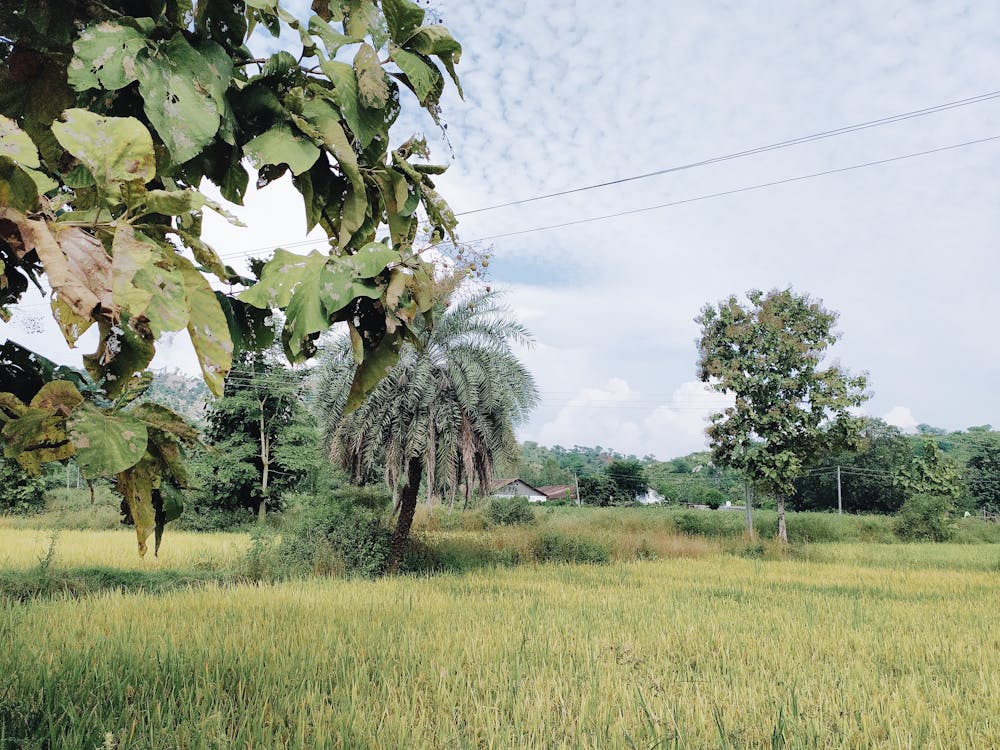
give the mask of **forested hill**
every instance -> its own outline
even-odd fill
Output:
[[[211,397],[210,393],[201,377],[189,375],[175,370],[160,370],[154,372],[153,383],[145,395],[146,399],[168,407],[196,424],[201,425],[205,417],[205,407]]]
[[[804,478],[796,482],[796,492],[790,503],[796,509],[831,509],[837,505],[837,467],[840,466],[842,502],[846,511],[896,512],[908,493],[918,492],[921,482],[953,495],[969,510],[1000,504],[1000,432],[987,425],[969,427],[965,430],[949,431],[924,424],[918,427],[916,434],[907,434],[878,420],[870,420],[865,427],[862,447],[856,451],[836,451],[819,457],[807,470]],[[604,476],[613,479],[608,472],[621,472],[629,463],[640,467],[648,485],[673,502],[702,502],[706,493],[718,493],[735,503],[741,502],[746,488],[741,474],[714,465],[707,450],[668,460],[623,455],[602,447],[545,447],[528,440],[522,445],[520,465],[503,470],[536,486],[571,484],[575,481]]]

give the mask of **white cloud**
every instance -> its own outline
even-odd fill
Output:
[[[897,427],[907,433],[915,433],[919,423],[913,414],[910,408],[901,406],[895,406],[882,418],[886,423]]]
[[[551,395],[543,399],[536,427],[525,428],[522,437],[548,445],[600,445],[623,453],[641,456],[649,454],[665,459],[704,449],[706,445],[705,429],[708,416],[731,403],[731,398],[713,391],[699,381],[684,382],[667,398],[657,398],[655,394],[646,394],[634,389],[623,378],[613,377],[602,386],[590,386],[582,388],[564,400]]]

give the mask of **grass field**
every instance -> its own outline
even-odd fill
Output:
[[[590,566],[538,565],[375,581],[316,579],[272,585],[202,585],[159,595],[113,592],[0,604],[0,748],[522,748],[787,747],[986,748],[1000,746],[1000,545],[826,545],[809,546],[794,559],[757,561],[711,551],[699,557]],[[176,557],[137,562],[127,532],[91,532],[58,540],[53,566],[126,564],[136,574],[187,570],[189,554],[224,565],[247,540],[229,535],[173,535]],[[1,565],[31,567],[47,549],[47,539],[27,530],[0,529]]]

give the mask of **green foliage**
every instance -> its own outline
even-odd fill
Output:
[[[896,477],[896,482],[909,494],[939,495],[950,498],[954,502],[963,492],[961,471],[957,464],[946,456],[934,440],[925,438],[919,453],[914,456],[909,466],[905,467]]]
[[[836,450],[822,453],[815,457],[810,468],[819,468],[824,470],[795,480],[795,492],[790,499],[790,506],[796,510],[831,510],[837,507],[836,473],[829,468],[842,466],[841,484],[844,511],[852,513],[896,513],[907,497],[907,490],[894,478],[909,467],[912,459],[911,442],[896,428],[876,419],[865,419],[861,434],[861,444],[856,451]]]
[[[952,538],[954,531],[950,516],[954,508],[953,498],[947,495],[919,494],[907,499],[897,517],[896,531],[900,538],[907,540],[921,540],[943,542]]]
[[[527,498],[514,496],[510,497],[492,497],[487,507],[485,513],[486,518],[495,525],[519,525],[532,524],[536,521],[534,512]]]
[[[16,395],[21,407],[5,401],[5,454],[34,471],[42,461],[63,460],[78,451],[87,472],[115,476],[143,550],[146,535],[174,513],[164,482],[181,487],[183,480],[170,472],[178,446],[149,435],[119,410],[133,398],[134,376],[146,369],[164,332],[187,330],[209,389],[220,395],[237,346],[267,345],[266,312],[274,306],[284,310],[283,348],[293,362],[312,355],[316,338],[333,323],[351,320],[359,343],[354,395],[359,401],[393,362],[417,315],[430,312],[440,289],[432,267],[412,247],[419,221],[430,223],[432,244],[454,233],[456,220],[429,178],[445,168],[419,163],[429,157],[425,143],[418,137],[392,148],[388,131],[402,112],[401,94],[406,88],[437,123],[446,74],[453,82],[462,47],[441,24],[424,25],[424,10],[408,0],[380,4],[354,1],[334,11],[324,2],[314,3],[316,14],[300,20],[274,0],[134,3],[129,0],[53,4],[15,0],[0,7],[0,221],[0,318],[6,319],[32,281],[52,287],[52,312],[70,347],[92,326],[101,333],[97,351],[83,358],[88,374],[62,371],[36,355],[5,346],[0,363],[0,392]],[[320,225],[333,248],[286,290],[277,288],[288,260],[280,252],[251,279],[237,275],[201,238],[203,209],[228,214],[199,191],[204,179],[216,184],[227,201],[241,203],[249,180],[245,162],[257,164],[261,188],[290,170],[302,198],[309,231]],[[87,402],[37,409],[29,404],[44,384],[56,377],[73,382]],[[256,26],[277,37],[298,39],[294,53],[283,50],[257,61],[247,45]],[[246,302],[214,292],[205,274],[245,289]],[[73,418],[72,439],[58,441],[61,450],[47,448]],[[353,66],[333,58],[340,52],[353,57]]]
[[[359,488],[348,485],[324,497],[318,498],[300,507],[297,514],[283,529],[279,550],[283,559],[307,572],[339,572],[371,578],[385,573],[389,561],[391,533],[384,523],[384,516],[392,500],[388,493],[370,488]]]
[[[314,490],[322,463],[317,425],[303,405],[301,376],[283,366],[267,353],[244,352],[227,380],[225,395],[211,404],[206,420],[205,438],[210,447],[200,453],[195,463],[197,488],[192,494],[191,511],[204,518],[191,524],[225,529],[220,524],[246,522],[249,510],[262,516],[268,510],[281,510],[284,493],[301,489]]]
[[[969,459],[967,465],[969,493],[974,499],[978,507],[1000,509],[1000,440],[995,443],[982,446],[973,457]]]
[[[714,415],[708,432],[716,462],[742,471],[755,483],[778,497],[779,537],[786,539],[783,523],[784,498],[794,491],[794,481],[809,462],[835,446],[851,446],[856,443],[861,423],[848,411],[864,402],[865,377],[851,376],[837,366],[821,367],[827,350],[839,338],[833,329],[837,316],[807,296],[776,289],[767,294],[754,289],[748,293],[749,306],[743,307],[735,296],[704,308],[696,321],[701,327],[699,346],[699,377],[715,390],[735,395],[735,404]]]
[[[15,461],[0,456],[0,513],[28,514],[40,512],[45,506],[45,495],[48,483],[44,478],[31,476]]]
[[[552,531],[541,534],[534,545],[534,553],[537,559],[542,562],[587,563],[598,564],[610,562],[610,550],[606,545],[595,539],[567,535],[559,532]]]
[[[486,495],[498,461],[512,462],[518,454],[513,428],[524,419],[538,398],[533,379],[514,353],[513,346],[531,341],[525,328],[512,319],[498,292],[485,290],[453,301],[447,309],[440,309],[433,329],[422,316],[413,321],[418,338],[402,347],[399,360],[357,409],[346,414],[343,410],[355,392],[353,375],[355,346],[345,339],[330,349],[324,365],[318,400],[328,447],[356,483],[382,481],[395,493],[404,482],[398,533],[403,541],[409,534],[408,514],[415,506],[419,478],[425,474],[428,494],[453,498],[462,489],[467,501],[474,483]]]

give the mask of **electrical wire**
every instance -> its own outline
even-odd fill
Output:
[[[696,168],[798,145],[875,127],[899,122],[993,99],[1000,97],[1000,91],[993,91],[971,97],[912,111],[799,137],[693,162],[660,169],[650,172],[598,183],[464,211],[456,212],[456,216],[470,215],[534,202],[635,181]]]

